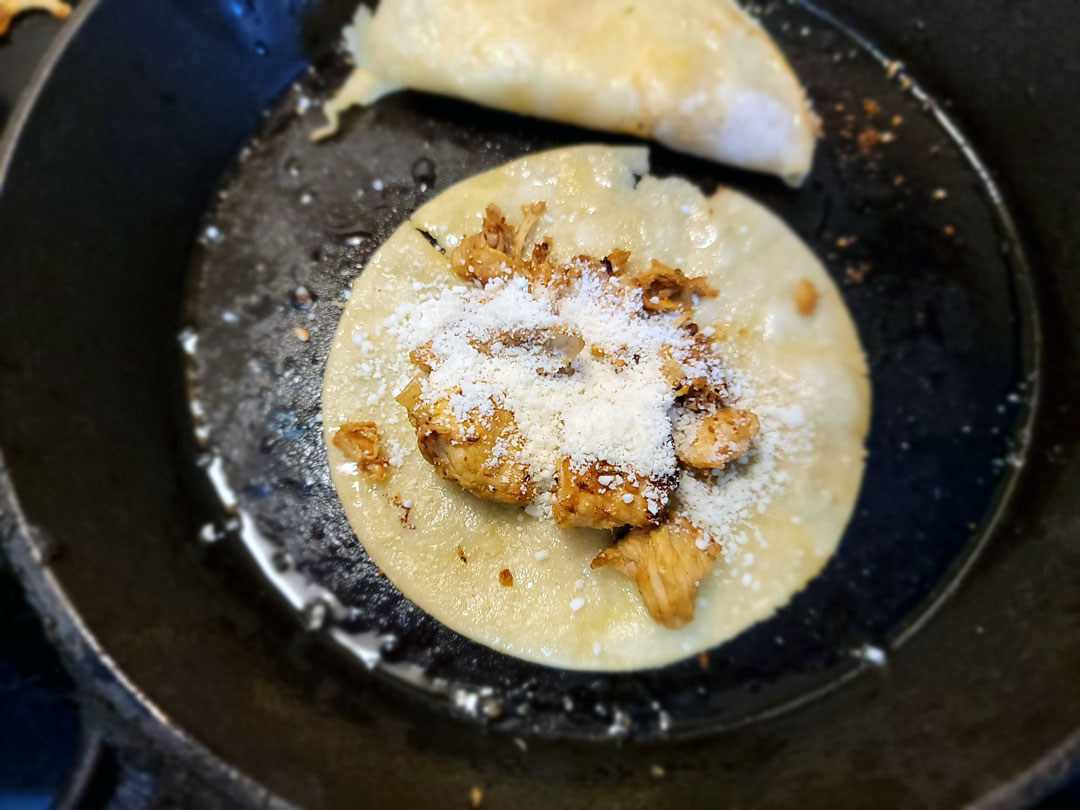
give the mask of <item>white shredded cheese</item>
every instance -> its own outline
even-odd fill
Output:
[[[704,376],[717,386],[724,386],[724,370],[718,358],[703,361],[699,354],[691,356],[692,336],[676,324],[676,314],[643,312],[640,292],[613,282],[607,275],[582,264],[580,277],[558,296],[541,286],[534,291],[522,276],[492,281],[483,287],[457,285],[441,291],[424,291],[419,302],[402,304],[382,325],[406,353],[426,345],[437,359],[429,376],[422,383],[422,397],[431,402],[445,400],[458,421],[491,419],[497,407],[512,412],[523,440],[521,454],[539,491],[536,512],[546,513],[543,496],[551,491],[560,461],[568,458],[573,469],[580,470],[601,461],[646,480],[669,478],[676,472],[670,413],[675,398],[663,368],[662,351],[669,351],[688,376]],[[572,335],[584,340],[584,347],[571,363],[573,374],[557,373],[564,360],[539,346],[513,337],[527,333]],[[600,486],[610,486],[614,479],[604,475]],[[354,335],[354,342],[363,348],[364,338]]]
[[[556,292],[517,275],[479,285],[464,285],[455,276],[449,284],[412,284],[417,299],[404,303],[375,327],[375,334],[391,335],[403,356],[423,347],[433,358],[431,373],[421,379],[421,400],[448,405],[456,419],[484,424],[501,408],[512,413],[521,439],[519,448],[496,443],[494,454],[500,461],[513,456],[527,467],[537,494],[524,512],[539,519],[551,519],[557,472],[565,459],[576,472],[603,461],[619,472],[597,476],[602,492],[628,483],[644,497],[649,514],[660,514],[667,497],[650,482],[665,479],[678,481],[672,508],[704,531],[703,548],[713,541],[723,544],[727,561],[747,542],[746,522],[766,509],[788,481],[778,462],[782,456],[808,453],[811,437],[802,405],[791,404],[774,392],[757,391],[747,375],[730,369],[712,352],[692,351],[694,337],[677,323],[680,313],[643,311],[641,289],[626,287],[585,263],[577,264],[580,276]],[[663,362],[679,362],[685,378],[705,377],[709,385],[725,389],[733,405],[756,412],[761,429],[746,456],[705,478],[678,469],[672,438],[676,399]],[[357,331],[351,336],[361,355],[353,374],[373,380],[380,376],[368,336]],[[548,336],[580,338],[583,347],[568,365]],[[399,393],[409,380],[403,376],[379,396]],[[398,467],[405,452],[394,445],[389,462]],[[622,494],[623,503],[634,503],[634,494]],[[706,326],[701,333],[710,338],[716,329]]]

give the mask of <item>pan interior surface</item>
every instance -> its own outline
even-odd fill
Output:
[[[337,151],[321,162],[287,120],[336,81],[315,75],[270,118],[289,85],[337,39],[354,3],[293,0],[267,4],[81,1],[0,144],[0,323],[0,542],[72,671],[101,706],[111,738],[182,783],[212,786],[218,801],[179,800],[183,806],[353,808],[360,806],[454,807],[482,797],[482,807],[715,807],[791,807],[881,806],[1029,806],[1074,767],[1080,750],[1080,549],[1075,534],[1080,452],[1074,405],[1080,398],[1080,299],[1075,164],[1071,4],[984,0],[961,27],[952,4],[827,2],[909,67],[915,83],[905,93],[906,72],[804,9],[772,3],[761,12],[815,95],[826,126],[815,177],[797,194],[769,181],[654,151],[653,167],[748,192],[777,210],[830,266],[858,317],[879,393],[871,449],[877,468],[835,566],[776,624],[710,653],[707,668],[639,675],[652,694],[602,676],[585,683],[499,661],[483,680],[457,665],[455,639],[416,624],[391,637],[397,597],[372,595],[343,619],[316,561],[292,556],[329,537],[336,501],[318,507],[317,445],[302,441],[315,398],[280,381],[318,363],[321,309],[349,280],[340,272],[372,250],[321,229],[334,186],[313,170],[349,175],[342,200],[381,179],[380,205],[410,208],[459,177],[538,147],[599,137],[415,96],[351,115]],[[185,346],[202,389],[224,388],[213,367],[237,375],[230,394],[191,414],[176,335],[187,296]],[[201,233],[206,249],[232,251],[236,288],[189,273],[191,248]],[[401,127],[404,155],[353,130],[395,120],[457,134],[434,155],[437,132]],[[931,86],[993,168],[993,187],[920,89]],[[276,217],[246,249],[205,213]],[[229,209],[213,196],[262,160],[261,194]],[[1011,221],[996,206],[1009,199],[1030,257],[1038,320]],[[876,132],[895,131],[895,141],[865,137],[866,98],[880,103]],[[262,338],[233,347],[222,328],[234,318]],[[220,181],[252,132],[262,133],[246,160]],[[294,266],[258,282],[255,261]],[[275,235],[303,216],[301,245]],[[364,560],[343,536],[339,566]],[[555,685],[582,698],[551,707]],[[291,332],[313,311],[306,345]],[[325,267],[312,251],[337,251]],[[299,280],[316,299],[294,296]],[[1039,378],[1024,377],[1038,354]]]
[[[801,190],[652,147],[653,172],[685,176],[708,193],[722,184],[750,193],[778,213],[817,253],[841,288],[868,354],[874,393],[868,464],[862,494],[839,551],[822,574],[775,616],[700,658],[634,674],[564,672],[505,656],[457,635],[406,601],[372,564],[352,534],[329,479],[319,420],[321,375],[346,291],[379,244],[419,205],[453,183],[532,151],[589,140],[625,141],[412,93],[397,94],[347,116],[338,137],[315,145],[308,136],[321,121],[318,105],[336,79],[310,74],[293,86],[242,150],[220,187],[194,256],[183,345],[188,353],[190,393],[200,459],[226,508],[203,528],[202,539],[240,541],[310,629],[324,630],[366,667],[473,718],[521,733],[594,738],[674,736],[741,725],[822,694],[866,667],[887,665],[889,651],[914,631],[972,559],[1022,461],[1026,421],[1034,388],[1034,312],[1022,258],[1008,218],[974,154],[909,77],[826,18],[800,6],[782,6],[763,19],[805,82],[825,125],[813,172]]]

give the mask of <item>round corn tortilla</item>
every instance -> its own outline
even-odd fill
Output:
[[[423,206],[384,243],[355,282],[328,359],[323,390],[323,418],[332,477],[353,530],[372,559],[410,600],[458,633],[503,652],[550,666],[587,670],[625,670],[661,666],[717,645],[771,615],[818,573],[835,550],[854,506],[863,473],[870,393],[863,351],[840,294],[815,256],[777,217],[745,196],[724,188],[707,198],[684,179],[649,177],[646,148],[589,145],[537,153],[463,181]],[[720,295],[695,307],[695,321],[726,336],[718,346],[743,394],[733,405],[764,415],[760,449],[710,484],[682,485],[672,504],[696,521],[724,526],[724,555],[702,582],[694,621],[679,630],[666,629],[648,616],[634,582],[612,568],[589,569],[593,557],[612,542],[610,533],[591,529],[566,530],[533,518],[518,507],[483,501],[436,474],[417,449],[416,436],[396,396],[417,370],[382,323],[399,305],[461,282],[427,234],[449,252],[462,236],[478,232],[485,207],[493,201],[516,223],[520,206],[542,200],[548,208],[537,233],[553,237],[553,256],[560,261],[582,253],[602,257],[618,247],[631,251],[630,272],[657,260],[707,278]],[[393,473],[381,483],[356,472],[330,440],[340,424],[355,421],[375,421],[390,452]],[[820,296],[810,314],[799,313],[795,291],[805,279]],[[503,569],[512,572],[513,586],[499,584]]]

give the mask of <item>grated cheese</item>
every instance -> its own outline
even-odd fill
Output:
[[[581,275],[556,292],[519,275],[490,280],[486,285],[466,285],[454,276],[442,284],[411,284],[418,298],[400,305],[374,329],[395,339],[401,357],[424,346],[435,357],[430,374],[420,377],[422,400],[447,402],[456,420],[487,424],[499,407],[513,413],[521,439],[519,448],[496,442],[492,455],[498,461],[515,459],[527,467],[537,494],[524,511],[537,519],[551,519],[557,471],[564,458],[576,472],[603,461],[620,472],[597,477],[602,491],[628,483],[640,491],[651,514],[660,514],[667,499],[650,481],[678,480],[672,508],[706,533],[700,547],[719,541],[729,561],[747,541],[745,522],[765,510],[788,481],[776,464],[781,455],[807,453],[810,439],[802,406],[788,404],[777,394],[756,390],[747,374],[729,369],[712,353],[691,352],[694,338],[679,323],[680,312],[645,312],[640,289],[622,284],[584,261],[570,264]],[[676,399],[663,366],[665,353],[681,365],[686,379],[704,377],[710,385],[726,389],[733,404],[756,412],[762,427],[749,452],[737,462],[704,478],[678,468],[672,438]],[[585,345],[564,371],[565,360],[539,340],[519,336],[549,334],[578,336]],[[379,378],[368,336],[355,331],[351,338],[362,354],[353,372],[359,377]],[[390,389],[380,384],[378,397],[402,391],[410,377],[394,371]],[[394,446],[390,464],[400,463],[404,451]],[[717,330],[706,326],[702,335],[710,338]],[[626,493],[622,502],[633,503],[634,495]]]
[[[483,287],[456,285],[448,289],[424,291],[419,302],[402,304],[382,324],[405,354],[428,343],[438,362],[423,383],[421,396],[430,402],[446,399],[456,420],[489,420],[498,406],[512,412],[524,442],[520,453],[540,492],[533,513],[548,514],[556,470],[562,458],[569,458],[573,469],[581,470],[596,462],[605,462],[640,479],[663,479],[676,475],[676,459],[670,433],[674,395],[662,367],[662,350],[668,349],[690,377],[704,376],[719,387],[725,384],[722,363],[690,356],[693,340],[670,313],[649,313],[642,311],[640,290],[627,288],[587,265],[580,264],[581,277],[559,296],[541,286],[534,290],[523,276],[493,280]],[[585,347],[572,362],[573,375],[557,374],[560,360],[530,344],[518,345],[507,336],[524,332],[543,333],[550,330],[581,337]],[[643,487],[651,507],[660,510],[658,494]],[[601,486],[611,485],[612,476],[603,476]]]

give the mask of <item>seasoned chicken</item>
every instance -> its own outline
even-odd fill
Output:
[[[492,356],[523,350],[540,360],[541,373],[550,374],[568,371],[571,363],[584,347],[584,341],[579,334],[559,327],[553,328],[520,328],[498,333],[484,342],[470,341],[477,350]]]
[[[758,417],[753,412],[726,407],[711,413],[700,413],[684,412],[676,421],[673,433],[677,458],[686,465],[698,469],[722,469],[728,463],[742,457],[749,449],[760,428]]]
[[[625,526],[644,526],[657,523],[667,503],[669,487],[625,474],[609,464],[595,463],[582,471],[574,471],[569,459],[563,459],[560,466],[553,508],[554,521],[561,527],[585,527],[609,529]],[[646,492],[652,495],[651,504]]]
[[[7,32],[14,17],[24,12],[36,10],[46,11],[59,19],[65,19],[70,15],[72,8],[68,3],[57,0],[0,0],[0,36],[4,36]]]
[[[451,267],[456,274],[467,280],[478,280],[484,284],[495,278],[506,278],[512,275],[514,271],[513,262],[510,256],[514,235],[514,229],[508,225],[499,207],[494,204],[489,204],[486,209],[481,232],[464,238],[451,254]]]
[[[376,423],[368,421],[343,423],[332,439],[333,445],[339,449],[349,461],[355,462],[359,469],[376,480],[383,480],[390,474],[389,463],[383,451],[381,439]]]
[[[718,291],[709,286],[704,278],[688,278],[681,270],[669,267],[654,259],[648,269],[633,277],[642,290],[643,308],[651,312],[673,311],[678,309],[689,310],[694,304],[694,296],[701,298],[718,296]]]
[[[511,256],[519,270],[524,260],[524,246],[531,237],[534,229],[540,217],[546,209],[546,204],[543,200],[532,204],[526,204],[521,207],[522,219],[514,233],[511,250]]]
[[[660,352],[662,370],[681,406],[688,411],[710,411],[725,404],[730,395],[721,375],[707,373],[710,368],[721,367],[722,361],[712,348],[710,340],[697,332],[694,336],[689,352],[680,361],[666,345]],[[696,325],[691,324],[687,329],[696,329]]]
[[[622,282],[620,276],[624,272],[630,255],[627,251],[619,249],[613,251],[603,259],[599,260],[587,255],[579,255],[562,264],[555,264],[550,261],[551,237],[545,237],[544,241],[535,246],[532,262],[524,268],[525,274],[531,279],[534,293],[542,291],[546,294],[557,299],[576,281],[580,280],[585,274],[591,272],[602,277],[614,279],[619,278],[619,282],[610,286],[607,291],[628,296],[630,289],[635,288],[634,282]]]
[[[637,586],[648,613],[656,621],[670,629],[678,629],[692,621],[701,579],[711,570],[721,550],[721,546],[711,539],[703,550],[698,544],[704,533],[684,518],[676,515],[658,527],[635,529],[611,547],[599,553],[591,564],[592,568],[611,566],[633,580]]]
[[[523,220],[515,230],[507,222],[498,206],[490,203],[486,209],[481,232],[464,238],[451,254],[451,266],[455,273],[467,280],[479,280],[483,285],[496,278],[506,278],[525,270],[524,253],[525,245],[545,208],[545,202],[539,202],[522,206]],[[541,257],[546,259],[546,247]]]
[[[536,495],[529,471],[520,460],[521,440],[512,412],[497,407],[488,421],[477,418],[463,422],[457,419],[446,397],[430,404],[421,399],[422,386],[419,378],[414,378],[396,399],[407,409],[409,418],[417,432],[419,449],[426,460],[433,465],[440,475],[458,484],[479,497],[503,503],[526,504]]]

